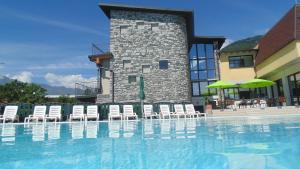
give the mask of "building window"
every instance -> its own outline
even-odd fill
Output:
[[[129,26],[123,25],[121,26],[120,27],[120,34],[127,34],[128,32],[128,30]]]
[[[151,30],[154,31],[158,31],[159,29],[159,24],[157,23],[152,23],[151,26]]]
[[[159,69],[168,69],[168,60],[160,60],[159,63]]]
[[[192,92],[193,96],[199,96],[200,95],[199,84],[200,83],[195,82],[193,83],[192,84]]]
[[[131,66],[131,61],[129,60],[123,60],[123,68],[130,68]]]
[[[230,56],[229,59],[229,67],[232,68],[248,67],[252,67],[254,64],[253,60],[253,56],[251,55],[245,55],[243,56]]]
[[[209,89],[207,88],[208,84],[214,83],[216,80],[216,66],[214,54],[214,49],[215,45],[211,44],[193,44],[190,51],[189,50],[190,66],[190,72],[192,91],[192,95],[195,96],[200,96],[198,97],[217,95],[217,90],[215,89]]]
[[[142,65],[142,72],[145,73],[150,73],[150,65]]]
[[[137,29],[144,29],[144,22],[137,22],[136,25]]]
[[[135,83],[136,81],[136,76],[132,75],[129,75],[128,78],[128,83]]]

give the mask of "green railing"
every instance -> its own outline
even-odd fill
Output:
[[[142,116],[141,104],[138,102],[128,102],[126,103],[116,103],[98,104],[98,111],[100,119],[101,120],[103,120],[108,119],[109,107],[109,105],[119,105],[120,107],[120,112],[123,112],[123,105],[133,105],[133,109],[137,114],[140,119]],[[32,114],[33,114],[33,111],[35,104],[19,103],[21,104],[1,104],[0,107],[0,114],[3,114],[5,106],[8,105],[17,105],[19,106],[17,115],[18,115],[21,122],[23,121],[25,117],[27,117]],[[48,103],[44,104],[36,104],[36,105],[46,105],[47,107],[47,114],[51,105],[61,105],[62,107],[62,117],[63,121],[67,120],[69,116],[72,112],[72,109],[73,105],[84,105],[85,109],[85,113],[88,105],[92,105],[94,104],[79,103],[73,104],[67,103],[61,104],[63,103]],[[146,104],[152,104],[153,106],[153,111],[155,112],[159,112],[159,105],[164,104],[166,104],[170,106],[170,111],[174,111],[174,104],[178,104],[178,103],[161,102],[159,103],[143,103]],[[189,102],[183,102],[179,104],[187,104]]]

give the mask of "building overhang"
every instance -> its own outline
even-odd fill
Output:
[[[221,48],[226,39],[225,37],[221,36],[194,36],[191,42],[192,42],[192,44],[202,43],[206,44],[215,43],[217,42],[218,48],[219,49]]]
[[[90,61],[96,63],[98,65],[100,65],[103,61],[111,59],[113,56],[111,52],[107,52],[107,53],[98,54],[90,55],[88,57]]]

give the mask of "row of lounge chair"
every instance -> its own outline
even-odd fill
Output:
[[[186,104],[185,107],[186,111],[185,112],[182,104],[174,104],[175,112],[170,112],[169,105],[160,105],[160,113],[153,112],[153,105],[144,105],[144,112],[143,117],[147,119],[158,118],[162,118],[162,119],[174,117],[180,118],[181,117],[187,118],[188,117],[192,118],[196,117],[205,116],[206,118],[206,114],[194,110],[194,106],[191,104]],[[62,109],[60,105],[53,105],[49,107],[49,112],[50,113],[46,114],[47,108],[46,106],[35,106],[34,109],[33,114],[25,118],[24,123],[28,123],[32,121],[36,122],[41,121],[45,122],[51,120],[55,122],[62,120]],[[98,105],[88,105],[87,108],[86,115],[84,112],[84,105],[74,105],[72,112],[69,117],[69,121],[77,120],[82,121],[94,120],[99,121]],[[131,118],[137,119],[138,118],[137,114],[133,110],[133,105],[123,105],[123,113],[120,113],[120,109],[119,105],[110,105],[109,108],[108,120],[119,119],[123,120],[128,120]],[[6,106],[3,115],[0,116],[0,121],[2,120],[4,124],[7,121],[19,121],[17,116],[18,106]]]

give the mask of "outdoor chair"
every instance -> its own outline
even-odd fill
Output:
[[[87,108],[86,119],[84,120],[88,121],[89,119],[93,119],[97,121],[99,120],[98,107],[97,105],[91,105],[87,106]]]
[[[4,111],[3,115],[0,115],[0,121],[2,120],[4,124],[7,120],[8,121],[14,122],[15,120],[19,121],[18,118],[17,114],[18,108],[18,106],[6,106]]]
[[[49,114],[45,117],[46,122],[48,120],[54,120],[54,122],[61,121],[61,106],[59,105],[55,105],[57,106],[50,106],[49,110]]]
[[[113,118],[118,118],[122,120],[122,114],[121,116],[119,105],[111,105],[109,106],[109,110],[108,119],[109,121],[115,119]]]
[[[133,106],[131,105],[123,105],[123,119],[125,120],[129,120],[129,118],[133,118],[137,119],[138,118],[137,114],[133,111]]]
[[[193,117],[197,116],[196,117],[204,116],[206,119],[207,114],[206,113],[202,113],[198,111],[195,111],[194,106],[193,104],[186,104],[185,107],[186,108],[186,112],[187,116]]]
[[[178,119],[183,116],[185,119],[186,117],[186,113],[185,112],[182,104],[175,104],[174,106],[175,110],[175,114],[174,112],[173,116],[177,116]]]
[[[29,115],[29,116],[25,118],[24,122],[27,123],[25,122],[29,123],[31,121],[35,120],[37,123],[39,120],[43,120],[41,121],[45,122],[46,112],[46,106],[35,106],[34,109],[33,115]]]
[[[77,120],[84,121],[85,117],[84,112],[84,106],[82,105],[74,105],[73,108],[72,113],[69,118],[69,120],[70,122],[74,120]]]
[[[158,114],[155,112],[153,112],[153,105],[145,105],[143,106],[144,110],[144,118],[146,119],[150,117],[151,120],[153,117],[158,117]]]
[[[171,116],[171,113],[169,109],[169,106],[167,105],[160,105],[160,113],[159,113],[161,118],[164,119],[166,118],[164,117],[168,117],[170,120]]]

